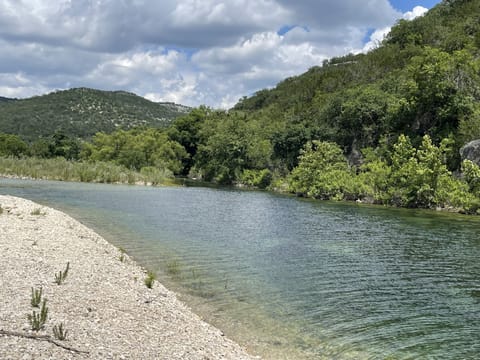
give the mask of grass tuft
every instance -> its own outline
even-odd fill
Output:
[[[37,331],[42,330],[44,326],[47,319],[48,313],[48,309],[46,305],[46,299],[44,299],[42,303],[42,306],[39,314],[34,309],[32,313],[33,314],[29,314],[28,313],[27,318],[30,324],[33,331]]]
[[[32,286],[31,291],[31,305],[32,307],[36,307],[38,308],[41,302],[42,294],[42,287],[39,288],[41,289],[34,289]]]
[[[67,262],[66,268],[63,272],[61,271],[58,272],[58,274],[55,274],[55,283],[57,283],[57,285],[61,285],[65,280],[68,274],[69,268],[69,262]]]
[[[41,208],[37,208],[33,210],[33,212],[32,210],[30,214],[33,215],[37,216],[40,215],[45,215],[45,213],[41,211]]]
[[[125,260],[125,254],[126,252],[124,248],[123,247],[119,247],[120,254],[119,259],[122,262],[126,261]]]
[[[156,274],[149,270],[147,273],[147,277],[144,280],[145,285],[150,289],[153,287],[154,282],[156,278]]]
[[[53,333],[55,338],[61,341],[66,340],[68,330],[64,329],[63,324],[64,323],[60,323],[58,326],[56,325],[53,326]]]

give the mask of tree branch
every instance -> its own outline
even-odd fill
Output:
[[[12,336],[30,339],[33,339],[39,341],[46,341],[51,343],[66,350],[81,354],[81,353],[86,354],[90,353],[89,352],[76,349],[65,345],[51,338],[51,336],[47,335],[39,335],[23,333],[19,332],[11,331],[0,329],[0,335]]]

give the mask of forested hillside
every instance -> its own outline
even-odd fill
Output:
[[[243,99],[233,108],[246,116],[248,121],[260,121],[272,127],[272,132],[268,135],[273,147],[273,158],[282,162],[291,169],[295,164],[299,151],[308,140],[315,139],[333,141],[340,145],[346,153],[369,146],[376,147],[381,139],[395,139],[402,133],[410,136],[417,145],[423,135],[428,134],[437,143],[444,137],[450,136],[454,138],[457,148],[467,141],[480,136],[479,93],[480,2],[469,0],[450,0],[442,3],[431,10],[424,16],[411,21],[401,20],[379,47],[367,54],[353,55],[332,59],[300,76],[286,79],[273,89],[259,91],[253,97]]]
[[[120,91],[105,91],[83,88],[78,88],[54,92],[47,95],[12,101],[0,101],[0,132],[20,135],[23,139],[31,141],[58,133],[74,138],[88,138],[100,131],[109,133],[118,129],[127,129],[139,126],[164,127],[170,124],[173,119],[188,112],[190,108],[172,103],[156,103],[131,93]],[[2,100],[12,100],[4,98]]]

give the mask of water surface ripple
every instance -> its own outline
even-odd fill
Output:
[[[182,298],[201,314],[251,351],[273,359],[329,358],[342,359],[475,359],[480,353],[480,219],[457,215],[302,200],[268,193],[200,188],[156,188],[35,181],[0,180],[0,193],[21,196],[65,211],[99,232],[115,245],[123,247],[140,263],[159,272],[162,281],[182,294]]]

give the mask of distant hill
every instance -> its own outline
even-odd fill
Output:
[[[190,111],[189,107],[172,103],[156,103],[131,93],[123,91],[103,91],[86,88],[76,88],[68,90],[53,92],[46,95],[17,100],[5,98],[0,98],[0,132],[16,134],[27,140],[32,140],[59,132],[72,137],[88,138],[100,131],[108,133],[118,129],[127,129],[138,126],[161,127],[168,126],[172,120]]]
[[[0,96],[0,104],[8,102],[16,101],[18,99],[14,99]]]

